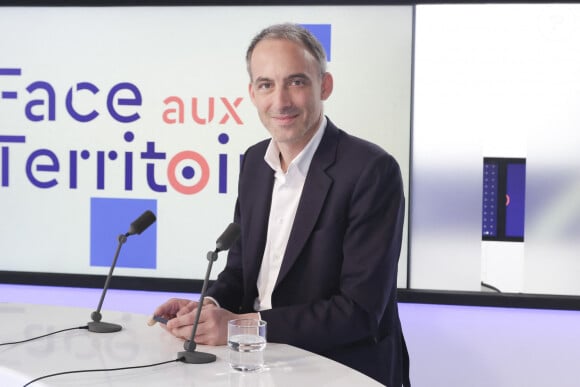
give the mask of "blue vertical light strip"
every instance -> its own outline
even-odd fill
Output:
[[[525,173],[526,167],[525,163],[510,163],[507,165],[506,184],[506,210],[505,233],[507,238],[524,238],[525,212]]]
[[[497,234],[497,210],[498,182],[498,164],[496,163],[484,160],[483,183],[482,208],[482,239],[496,238]]]

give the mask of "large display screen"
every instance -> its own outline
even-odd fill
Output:
[[[203,279],[207,264],[206,253],[215,248],[215,240],[232,220],[241,155],[251,144],[268,137],[248,96],[248,78],[244,54],[253,36],[267,25],[280,22],[297,22],[309,28],[323,43],[336,84],[324,111],[335,124],[348,132],[381,145],[400,162],[408,195],[413,7],[405,6],[206,6],[136,7],[2,7],[0,14],[0,240],[2,248],[0,271],[11,272],[106,275],[118,244],[118,238],[141,213],[150,209],[158,220],[140,235],[130,236],[120,252],[115,275],[144,278],[181,279]],[[407,258],[406,243],[400,262],[399,284],[405,287]],[[226,261],[222,255],[211,270],[214,279]]]
[[[290,21],[303,24],[319,37],[326,50],[336,85],[324,111],[340,128],[381,145],[398,159],[403,173],[408,208],[398,281],[401,288],[470,292],[491,291],[522,294],[580,295],[580,199],[580,108],[580,55],[578,51],[580,4],[509,4],[353,5],[248,6],[2,7],[0,14],[0,262],[0,272],[84,275],[105,275],[117,245],[117,239],[144,210],[154,211],[158,222],[124,244],[115,274],[131,278],[203,279],[207,263],[205,256],[232,218],[241,156],[251,144],[268,137],[248,97],[248,79],[244,57],[249,40],[267,24]],[[486,175],[496,170],[495,187],[486,187]],[[212,270],[213,279],[226,261],[222,255]],[[488,213],[485,198],[492,198],[497,206]]]

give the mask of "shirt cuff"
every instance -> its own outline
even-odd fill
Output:
[[[210,296],[206,296],[204,299],[204,303],[206,299],[212,302],[219,308],[220,306],[219,302],[214,298]]]

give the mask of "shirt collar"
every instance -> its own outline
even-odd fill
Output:
[[[317,131],[304,148],[292,161],[288,167],[288,172],[292,168],[297,168],[300,173],[305,176],[308,170],[315,152],[321,142],[327,122],[327,118],[323,114],[323,118]],[[265,154],[264,159],[269,166],[276,172],[282,172],[279,156],[280,152],[276,143],[271,139]]]

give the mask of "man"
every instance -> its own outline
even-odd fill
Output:
[[[404,197],[399,166],[393,157],[375,145],[349,135],[335,126],[323,113],[323,103],[333,92],[333,78],[326,70],[325,54],[319,42],[306,30],[296,25],[284,24],[268,27],[255,37],[248,49],[246,58],[250,78],[249,95],[272,139],[260,142],[247,150],[241,168],[234,219],[241,227],[241,237],[229,251],[226,267],[208,291],[195,337],[197,344],[226,345],[228,320],[241,317],[265,319],[268,324],[268,341],[286,343],[326,356],[360,371],[390,387],[409,385],[408,357],[398,314],[396,295],[397,265],[401,246],[404,211]],[[156,309],[155,314],[171,318],[165,328],[176,336],[189,339],[198,303],[180,299],[172,299]]]

